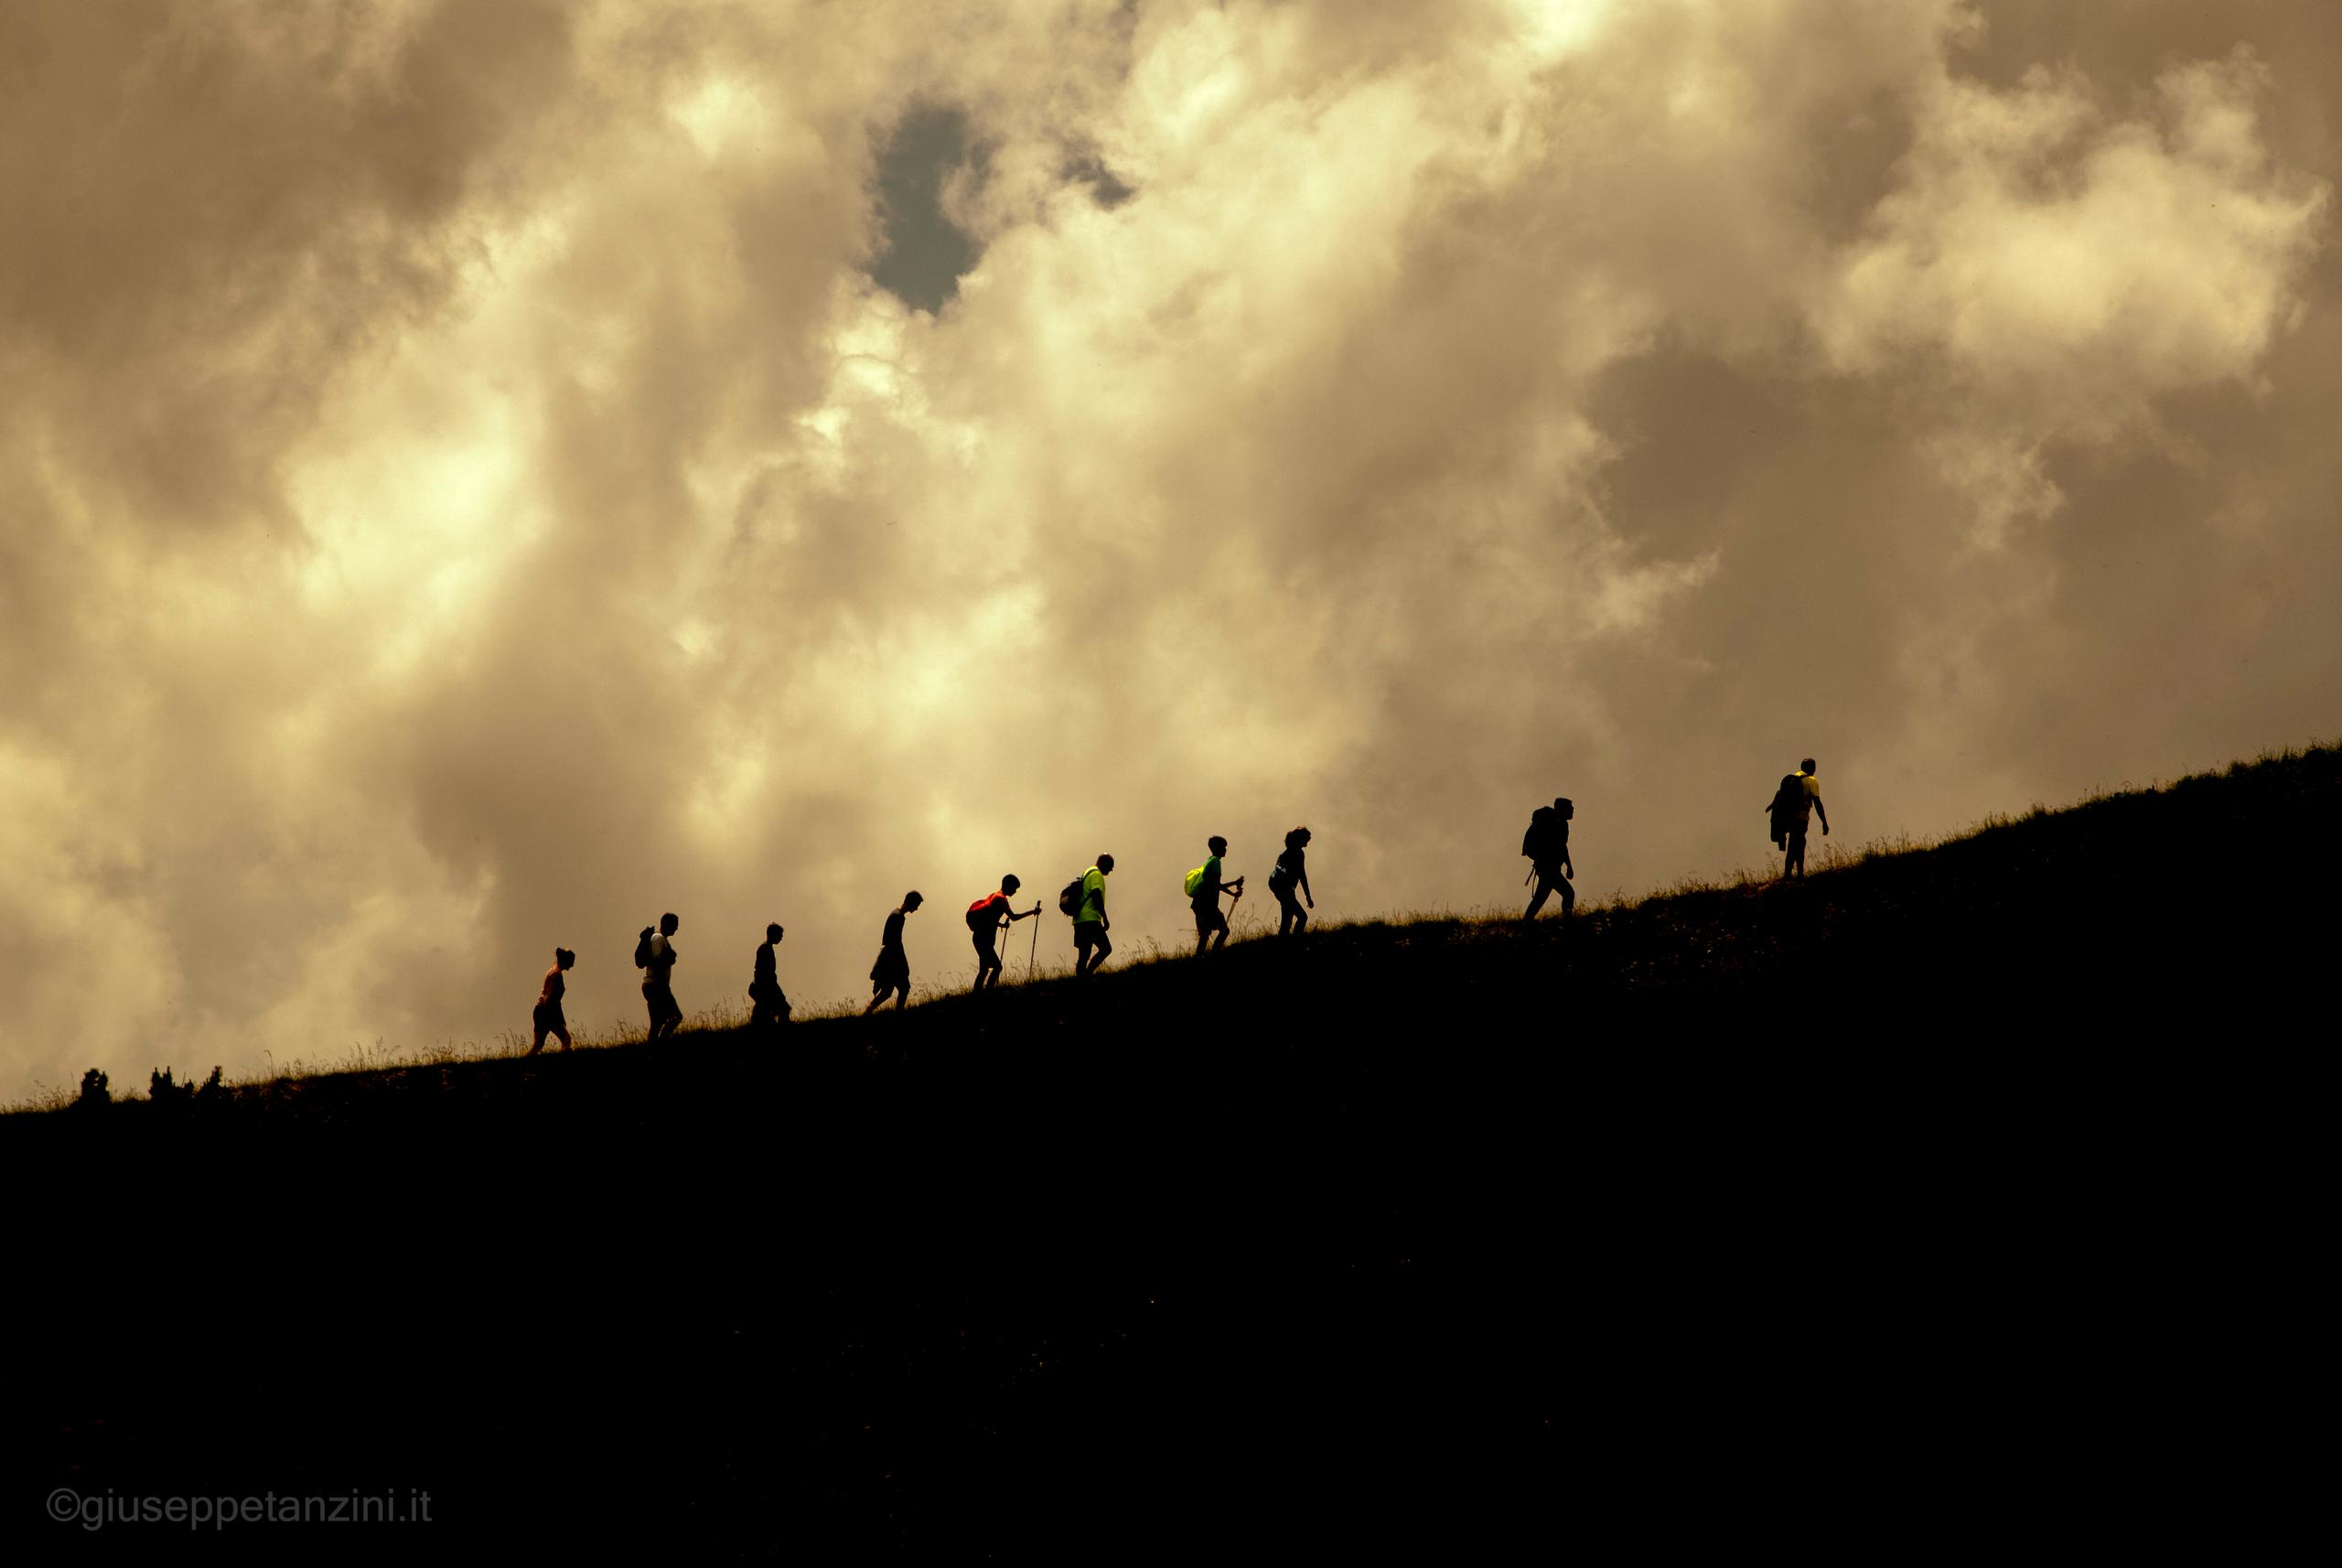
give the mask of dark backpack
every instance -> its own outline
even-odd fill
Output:
[[[1542,806],[1533,810],[1531,821],[1522,842],[1521,854],[1539,865],[1551,858],[1550,849],[1552,834],[1553,808]]]
[[[1081,906],[1085,874],[1078,876],[1062,889],[1059,896],[1058,906],[1061,912],[1069,917],[1078,917]]]
[[[633,960],[635,967],[639,969],[647,969],[653,956],[651,943],[652,929],[646,928],[639,939]]]
[[[1803,776],[1794,772],[1783,777],[1771,803],[1770,813],[1772,829],[1776,839],[1785,834],[1795,822],[1803,801]]]

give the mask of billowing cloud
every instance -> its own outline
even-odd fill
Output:
[[[633,932],[675,908],[686,1007],[736,1001],[765,919],[789,925],[782,973],[801,1005],[856,992],[887,908],[915,886],[914,970],[940,984],[971,968],[953,910],[1013,869],[1040,896],[1110,848],[1118,937],[1182,939],[1177,878],[1215,831],[1258,873],[1284,827],[1306,821],[1328,915],[1507,904],[1527,807],[1571,793],[1586,890],[1634,889],[1755,861],[1768,784],[1801,753],[1820,755],[1842,833],[1916,832],[2322,732],[2342,654],[2331,420],[2342,317],[2327,235],[2339,59],[2303,3],[2210,24],[2203,7],[2136,0],[2113,53],[2086,6],[1567,4],[390,5],[310,10],[55,4],[0,12],[0,939],[18,974],[0,1090],[167,1063],[246,1072],[379,1039],[401,1048],[518,1026],[553,944],[577,948],[574,1020],[634,1020]]]

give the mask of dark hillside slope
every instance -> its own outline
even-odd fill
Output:
[[[1049,1546],[1113,1558],[1164,1542],[1493,1547],[1632,1523],[1643,1540],[1829,1529],[1862,1540],[1872,1512],[1969,1521],[2032,1502],[2133,1508],[2155,1477],[2106,1457],[2191,1442],[2206,1399],[2183,1365],[2205,1280],[2283,1316],[2285,1193],[2301,1189],[2302,1041],[2326,1037],[2342,755],[2326,749],[2054,812],[1785,886],[1691,892],[1562,922],[1371,925],[789,1032],[266,1084],[194,1108],[136,1103],[0,1122],[20,1220],[15,1344],[40,1348],[8,1416],[27,1519],[51,1487],[305,1492],[429,1487],[432,1550],[488,1531],[516,1544],[647,1542],[753,1558],[814,1543],[929,1555]],[[2236,1339],[2218,1387],[2250,1386],[2274,1334]]]

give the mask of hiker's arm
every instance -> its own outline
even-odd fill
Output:
[[[1814,808],[1821,824],[1823,833],[1826,837],[1830,832],[1826,811],[1821,798],[1817,795],[1814,799]]]
[[[1314,893],[1311,889],[1309,880],[1305,869],[1298,878],[1300,886],[1311,908],[1314,908]]]

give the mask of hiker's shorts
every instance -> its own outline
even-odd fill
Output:
[[[997,928],[985,928],[972,932],[972,944],[980,959],[989,964],[997,962],[996,944]]]
[[[653,1019],[682,1018],[682,1013],[673,994],[671,983],[663,981],[645,981],[640,988]]]
[[[565,1018],[560,1004],[538,1004],[532,1010],[532,1026],[541,1038],[544,1034],[566,1035]]]
[[[1093,948],[1106,943],[1106,935],[1102,921],[1082,921],[1076,923],[1073,929],[1073,939],[1078,951],[1085,953]]]
[[[1211,934],[1215,932],[1227,932],[1230,929],[1224,911],[1215,905],[1211,907],[1195,907],[1194,911],[1197,929],[1199,936]]]

